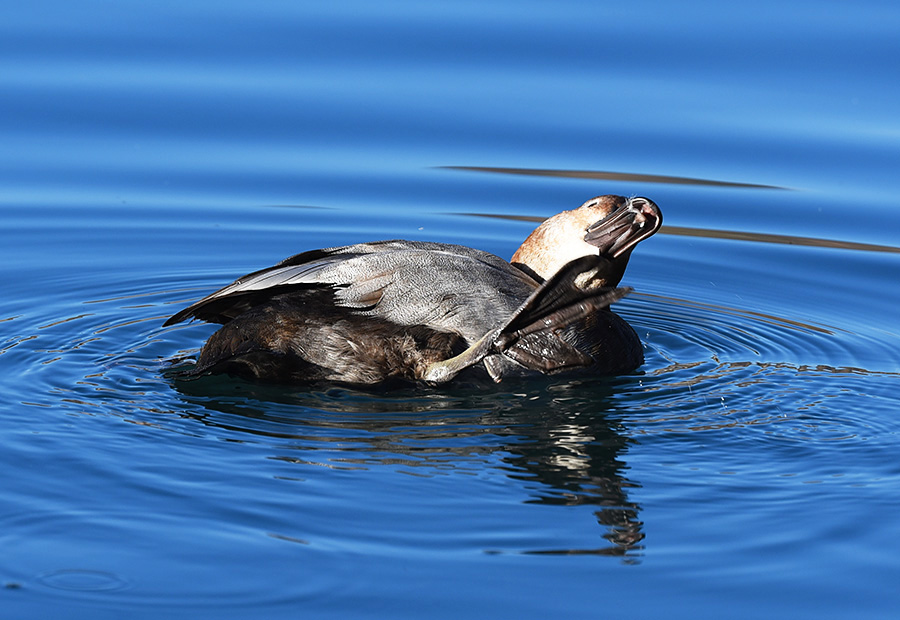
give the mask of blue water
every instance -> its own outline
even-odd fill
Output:
[[[0,343],[0,614],[5,618],[208,618],[894,617],[900,603],[900,334],[897,279],[900,268],[900,8],[893,2],[622,3],[102,2],[19,2],[0,19]],[[234,278],[303,250],[375,239],[408,238],[463,243],[508,257],[540,219],[602,193],[649,196],[663,208],[665,227],[636,250],[624,282],[637,291],[616,308],[642,336],[647,362],[633,375],[608,379],[565,379],[373,393],[253,385],[224,377],[183,384],[166,375],[173,361],[193,356],[214,327],[197,323],[162,329],[164,318]]]

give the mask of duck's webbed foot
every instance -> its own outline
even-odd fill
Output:
[[[495,329],[490,332],[458,355],[429,365],[426,369],[422,379],[429,383],[436,384],[444,383],[452,379],[461,371],[477,364],[494,352],[496,338],[501,329]]]

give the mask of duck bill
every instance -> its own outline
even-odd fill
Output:
[[[616,258],[631,250],[637,243],[653,235],[660,228],[662,221],[661,212],[655,203],[647,198],[636,197],[628,200],[621,206],[607,216],[588,227],[584,240],[588,243],[598,248],[601,256]]]

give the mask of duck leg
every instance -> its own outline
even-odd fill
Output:
[[[568,368],[589,366],[593,359],[561,338],[561,330],[596,312],[602,311],[629,293],[630,288],[590,288],[590,282],[601,277],[611,264],[608,260],[596,255],[590,255],[573,260],[540,286],[501,326],[492,330],[460,354],[428,366],[422,378],[428,382],[437,384],[448,381],[461,371],[482,361],[494,380],[498,382],[502,379],[501,365],[491,361],[491,356],[501,354],[528,369],[548,373]]]

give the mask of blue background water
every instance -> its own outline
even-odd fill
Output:
[[[0,243],[0,472],[0,608],[8,618],[309,617],[761,617],[891,617],[900,603],[900,426],[898,328],[900,109],[900,9],[895,2],[760,2],[745,6],[706,2],[381,2],[106,2],[86,0],[9,5],[0,21]],[[223,378],[182,386],[165,377],[172,359],[194,354],[213,328],[200,324],[160,327],[166,316],[235,277],[306,249],[394,237],[459,242],[509,256],[539,219],[601,193],[651,196],[664,209],[664,230],[637,250],[625,280],[638,291],[617,307],[645,341],[647,364],[635,375],[607,380],[502,384],[496,389],[409,390],[386,394],[259,387]]]

